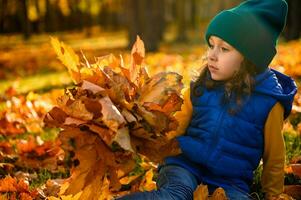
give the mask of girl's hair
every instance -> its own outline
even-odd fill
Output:
[[[206,62],[201,68],[198,77],[193,78],[194,83],[192,89],[193,95],[197,96],[201,96],[203,92],[201,88],[204,86],[206,89],[210,90],[224,82],[225,92],[221,101],[222,104],[230,103],[231,100],[234,100],[234,106],[230,106],[228,112],[233,115],[239,111],[243,104],[243,97],[249,97],[252,91],[254,84],[254,78],[253,78],[256,73],[256,68],[254,64],[248,60],[244,59],[238,72],[236,72],[230,80],[226,81],[216,81],[210,78],[210,73],[208,68],[208,64]]]

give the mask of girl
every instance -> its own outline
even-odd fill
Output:
[[[182,107],[182,111],[176,114],[182,123],[179,129],[179,133],[184,130],[185,134],[176,138],[182,152],[178,155],[166,158],[164,164],[159,167],[159,173],[157,182],[158,190],[149,192],[136,193],[120,198],[124,200],[129,199],[188,200],[193,199],[193,192],[200,183],[208,185],[210,193],[218,187],[223,187],[229,199],[250,199],[249,192],[253,177],[253,172],[263,158],[263,165],[262,186],[266,199],[274,199],[283,192],[285,152],[284,141],[281,133],[283,121],[290,113],[294,96],[297,90],[295,83],[291,78],[268,67],[276,52],[276,42],[284,27],[287,13],[287,3],[283,0],[248,0],[236,7],[219,13],[209,24],[206,34],[206,40],[209,47],[207,58],[207,63],[197,79],[191,83],[190,88],[184,95],[185,102]]]

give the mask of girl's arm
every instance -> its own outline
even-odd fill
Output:
[[[280,103],[276,103],[274,107],[270,111],[268,118],[265,124],[264,133],[264,146],[263,165],[263,169],[261,182],[263,191],[265,194],[265,199],[273,199],[279,195],[283,192],[284,182],[284,176],[285,154],[285,146],[283,137],[282,133],[283,123],[283,114],[284,110]]]

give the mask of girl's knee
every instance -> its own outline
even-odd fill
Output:
[[[158,188],[167,187],[165,186],[172,185],[178,185],[178,184],[186,186],[187,188],[191,188],[192,190],[196,189],[197,185],[197,181],[194,175],[187,170],[179,166],[173,165],[168,165],[163,167],[162,167],[159,172],[157,183]]]

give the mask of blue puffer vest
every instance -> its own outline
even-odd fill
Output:
[[[249,192],[249,187],[252,182],[253,172],[257,167],[263,154],[264,143],[263,132],[265,123],[271,109],[279,101],[283,106],[285,110],[284,117],[288,116],[291,110],[294,95],[296,94],[297,88],[294,82],[291,78],[271,69],[267,69],[266,71],[256,76],[255,81],[256,85],[253,92],[249,97],[245,97],[241,109],[235,115],[231,115],[228,111],[230,107],[234,105],[233,103],[222,104],[221,100],[224,93],[224,85],[222,84],[208,91],[205,87],[199,87],[202,91],[202,95],[198,97],[193,95],[191,90],[191,100],[193,107],[192,118],[186,132],[186,134],[177,138],[183,153],[178,156],[166,158],[165,163],[179,165],[187,169],[196,176],[199,182],[225,188],[233,187],[238,187],[245,192]]]

